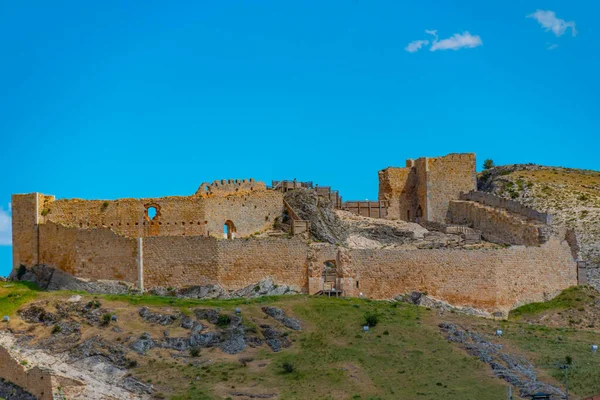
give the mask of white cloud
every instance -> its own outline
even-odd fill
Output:
[[[465,32],[462,34],[455,34],[449,38],[438,41],[439,40],[435,40],[432,44],[430,51],[445,50],[457,50],[463,48],[472,48],[480,46],[483,44],[481,38],[477,35],[472,36],[469,32]]]
[[[560,45],[556,44],[552,44],[548,43],[547,46],[547,50],[553,50],[555,49]]]
[[[571,28],[572,36],[576,36],[577,32],[575,26],[575,21],[570,21],[568,22],[562,19],[556,17],[555,12],[550,10],[539,10],[527,16],[529,18],[533,18],[537,20],[547,31],[551,30],[557,37],[561,36],[565,33],[568,28]]]
[[[11,246],[12,242],[12,226],[11,217],[10,213],[6,211],[0,206],[0,246],[5,245]],[[10,210],[10,204],[9,207]]]
[[[405,51],[412,53],[419,51],[424,45],[428,45],[430,41],[426,40],[416,40],[411,42],[405,47]]]
[[[426,33],[431,35],[435,37],[435,41],[436,40],[438,39],[437,30],[427,30],[426,28],[425,33]]]

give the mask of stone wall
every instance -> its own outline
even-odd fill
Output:
[[[348,249],[326,244],[309,244],[299,239],[275,238],[241,238],[230,240],[198,236],[156,236],[143,239],[143,273],[146,290],[155,286],[176,287],[195,285],[218,284],[227,289],[237,289],[256,283],[265,277],[272,277],[276,283],[294,286],[303,292],[314,293],[322,289],[322,270],[325,261],[335,261],[340,289],[348,296],[357,296],[362,292],[367,298],[386,299],[410,291],[422,291],[456,305],[473,306],[491,311],[506,310],[515,305],[549,298],[564,288],[577,284],[577,267],[567,242],[556,237],[537,247],[515,246],[504,248],[479,250],[443,249],[398,250]],[[139,280],[137,239],[117,235],[108,228],[80,229],[49,223],[40,225],[40,262],[60,269],[81,278],[123,280],[136,285]]]
[[[476,189],[476,178],[475,155],[471,153],[466,154],[450,154],[443,157],[411,159],[407,160],[405,168],[399,168],[389,167],[379,172],[379,200],[389,200],[388,219],[419,220],[438,222],[442,223],[446,222],[449,200],[458,199],[461,193]]]
[[[194,285],[219,284],[229,290],[242,288],[255,283],[266,277],[271,277],[277,282],[296,287],[300,290],[304,290],[307,284],[306,261],[308,246],[302,240],[278,238],[221,240],[201,237],[155,237],[144,239],[144,275],[145,287],[163,286],[180,287]]]
[[[470,306],[491,311],[507,311],[516,306],[530,302],[547,300],[566,288],[577,284],[577,269],[568,245],[565,241],[555,237],[540,247],[513,246],[505,249],[468,251],[449,249],[415,250],[406,251],[361,249],[348,252],[347,270],[354,283],[346,286],[347,295],[356,296],[361,292],[368,297],[381,299],[412,291],[426,292],[432,296],[459,306]]]
[[[476,191],[471,191],[460,194],[460,199],[463,200],[474,201],[485,205],[491,207],[504,209],[513,213],[518,214],[526,218],[535,220],[541,223],[549,225],[552,224],[552,214],[541,212],[531,208],[517,201],[504,198],[491,193]]]
[[[15,359],[10,354],[8,350],[0,345],[0,378],[10,382],[22,388],[41,400],[50,400],[54,399],[53,392],[53,375],[48,371],[35,367],[28,370]]]
[[[463,154],[450,154],[443,157],[427,158],[427,211],[426,220],[445,223],[449,204],[449,200],[458,199],[461,192],[468,192],[477,189],[476,170],[476,163],[475,154],[471,153]]]
[[[40,194],[35,193],[24,195],[12,195],[12,229],[13,241],[12,245],[13,259],[13,272],[22,264],[27,266],[31,266],[38,263],[38,223],[40,216],[38,210],[38,205],[43,203],[44,196]]]
[[[450,204],[448,215],[449,222],[454,224],[467,225],[482,232],[482,236],[485,240],[501,244],[537,246],[547,238],[545,232],[547,226],[533,220],[526,219],[520,215],[511,213],[503,209],[489,207],[473,201],[453,200]]]
[[[71,228],[49,222],[39,225],[39,264],[50,265],[75,276],[95,280],[119,280],[134,283],[138,283],[137,254],[137,244],[136,239],[121,236],[116,234],[108,228],[95,228],[91,229]]]

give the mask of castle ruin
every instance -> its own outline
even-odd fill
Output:
[[[326,288],[344,296],[364,296],[376,299],[388,299],[407,292],[419,291],[458,306],[465,306],[503,313],[517,305],[551,298],[565,288],[577,284],[576,246],[568,241],[567,232],[554,232],[549,229],[545,214],[476,191],[475,154],[451,154],[444,157],[409,159],[404,168],[389,167],[379,172],[379,200],[375,202],[345,201],[331,188],[293,181],[274,182],[271,187],[253,180],[225,180],[201,184],[193,195],[156,198],[104,200],[61,199],[38,193],[13,195],[13,276],[21,269],[44,265],[82,279],[124,281],[140,290],[162,287],[217,285],[229,290],[238,290],[270,276],[277,284],[289,286],[308,294],[322,293]],[[466,234],[477,232],[484,240],[499,245],[483,248],[353,248],[333,243],[317,243],[308,239],[310,223],[300,218],[285,200],[286,192],[301,189],[314,191],[334,208],[373,218],[416,222],[428,227]],[[260,235],[284,217],[290,220],[290,231],[282,235]]]

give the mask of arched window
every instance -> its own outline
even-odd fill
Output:
[[[147,204],[145,207],[145,220],[150,221],[157,220],[160,216],[160,207],[156,204]]]
[[[224,225],[224,238],[228,239],[232,239],[235,237],[236,229],[234,224],[231,220],[227,220]]]

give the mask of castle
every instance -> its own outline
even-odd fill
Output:
[[[376,299],[386,299],[412,291],[420,291],[453,304],[504,313],[517,305],[550,298],[565,288],[577,284],[576,246],[566,232],[553,232],[548,225],[550,216],[476,190],[476,163],[474,154],[452,154],[442,157],[408,160],[404,168],[389,167],[379,172],[379,200],[374,202],[344,201],[332,188],[293,181],[274,182],[271,187],[253,180],[226,180],[202,183],[192,196],[137,199],[99,200],[61,199],[38,193],[13,195],[13,276],[19,268],[46,265],[83,279],[124,281],[140,289],[216,284],[231,290],[252,285],[266,277],[309,294],[321,293],[326,286],[345,296],[365,296]],[[463,232],[478,232],[487,241],[500,244],[492,248],[369,249],[344,247],[337,244],[312,242],[306,238],[311,223],[301,219],[284,199],[286,192],[301,187],[316,191],[319,196],[328,198],[332,207],[369,217],[416,222],[426,226]],[[291,220],[290,235],[257,237],[284,214]],[[334,265],[333,277],[328,267]]]

